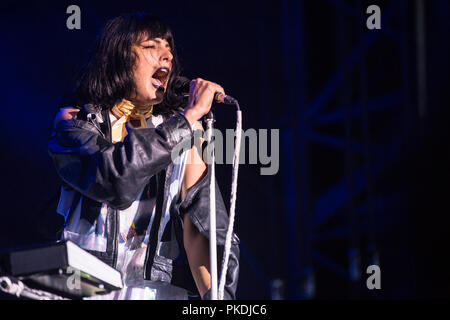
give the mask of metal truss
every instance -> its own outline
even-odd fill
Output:
[[[282,134],[282,148],[285,171],[293,174],[285,176],[285,216],[289,241],[289,255],[291,292],[290,298],[311,299],[316,296],[316,278],[315,265],[327,270],[349,283],[349,297],[360,297],[360,289],[365,283],[363,276],[366,267],[362,265],[362,258],[369,264],[380,264],[377,242],[377,213],[399,202],[399,197],[374,190],[377,176],[390,168],[404,150],[410,127],[408,122],[409,100],[408,50],[405,1],[392,1],[382,12],[382,30],[364,30],[367,16],[360,0],[355,8],[340,0],[329,0],[328,4],[337,9],[338,21],[336,32],[340,46],[338,53],[340,62],[338,67],[325,83],[322,89],[311,101],[307,101],[306,95],[305,56],[304,18],[305,14],[300,1],[284,0],[283,5],[283,40],[285,63],[285,83],[294,83],[287,97],[293,119],[285,120],[287,125]],[[401,54],[403,78],[388,91],[376,96],[369,94],[367,69],[368,51],[384,37],[396,43]],[[310,187],[310,174],[311,144],[336,150],[344,160],[345,166],[341,178],[321,194],[312,194]],[[373,114],[395,109],[388,117],[400,117],[403,123],[398,133],[382,144],[372,142],[371,129],[381,124],[371,121]],[[328,256],[318,248],[319,244],[330,243],[342,238],[347,239],[347,250],[340,255],[346,256],[345,263]],[[337,124],[345,127],[345,136],[327,135],[320,131],[326,126]],[[346,35],[353,27],[356,31],[358,42],[351,47]],[[393,30],[389,27],[393,18],[402,21],[400,30]],[[340,224],[326,225],[337,215],[343,216]],[[341,104],[334,107],[329,103],[335,95]],[[355,139],[355,122],[361,129],[359,137]],[[353,101],[350,90],[355,90],[359,101]],[[378,70],[378,77],[388,74],[388,70]],[[352,73],[357,80],[350,84],[349,78]],[[362,236],[366,239],[363,249],[360,240]],[[358,165],[356,156],[363,160]]]

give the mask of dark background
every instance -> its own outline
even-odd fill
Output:
[[[59,190],[59,182],[45,147],[52,128],[52,122],[64,93],[70,90],[76,72],[86,59],[98,31],[107,20],[120,14],[136,11],[149,11],[159,16],[172,27],[184,75],[203,78],[220,83],[227,92],[238,99],[243,110],[243,129],[280,129],[280,171],[274,176],[260,176],[260,165],[240,165],[235,229],[241,238],[241,267],[238,299],[269,299],[279,297],[289,299],[394,299],[450,297],[450,278],[447,271],[449,235],[449,150],[448,139],[450,2],[446,0],[410,1],[403,0],[375,1],[338,0],[226,1],[120,1],[69,1],[2,1],[0,8],[0,63],[1,113],[0,120],[1,194],[0,250],[39,244],[44,240],[37,227],[42,208]],[[217,165],[217,175],[224,199],[228,205],[231,174],[231,165]],[[367,290],[366,267],[377,263],[381,269],[381,290]],[[366,8],[372,4],[381,6],[382,30],[368,30]],[[71,3],[81,7],[81,30],[68,30],[66,9]],[[218,129],[234,128],[234,111],[226,108],[216,108]]]

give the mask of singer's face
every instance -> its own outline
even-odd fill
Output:
[[[172,61],[173,57],[171,51],[170,45],[165,39],[159,38],[148,39],[144,38],[132,47],[132,49],[136,56],[134,70],[134,78],[136,90],[129,98],[135,105],[154,105],[162,102],[164,94],[172,68]]]

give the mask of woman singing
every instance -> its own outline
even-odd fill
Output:
[[[201,79],[191,81],[188,103],[174,93],[172,84],[179,71],[173,36],[168,26],[152,15],[140,13],[116,17],[107,23],[97,39],[89,60],[78,78],[70,103],[63,105],[54,122],[55,130],[49,142],[49,151],[62,182],[61,193],[57,211],[66,220],[60,239],[72,241],[121,272],[124,283],[124,289],[98,297],[104,299],[184,299],[197,296],[207,299],[210,295],[209,248],[209,172],[194,141],[194,130],[203,130],[199,121],[210,109],[214,96],[217,92],[225,94],[222,87],[212,82]],[[239,267],[238,237],[234,234],[225,287],[225,299],[235,299]],[[217,232],[219,267],[228,223],[228,215],[218,188],[216,188]],[[175,146],[185,142],[190,147],[184,153],[174,155]]]

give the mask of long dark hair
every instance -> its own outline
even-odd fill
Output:
[[[87,103],[91,103],[103,109],[110,108],[135,91],[135,84],[133,78],[133,69],[136,58],[132,50],[132,45],[137,43],[144,36],[151,38],[161,38],[167,40],[171,48],[173,56],[172,65],[172,70],[164,97],[163,102],[154,107],[154,113],[168,116],[183,108],[183,99],[175,94],[172,88],[173,78],[179,75],[180,68],[176,53],[174,41],[170,28],[157,17],[147,13],[133,13],[119,16],[108,21],[98,36],[96,40],[87,63],[78,75],[74,89],[63,101],[62,106],[82,106]]]

